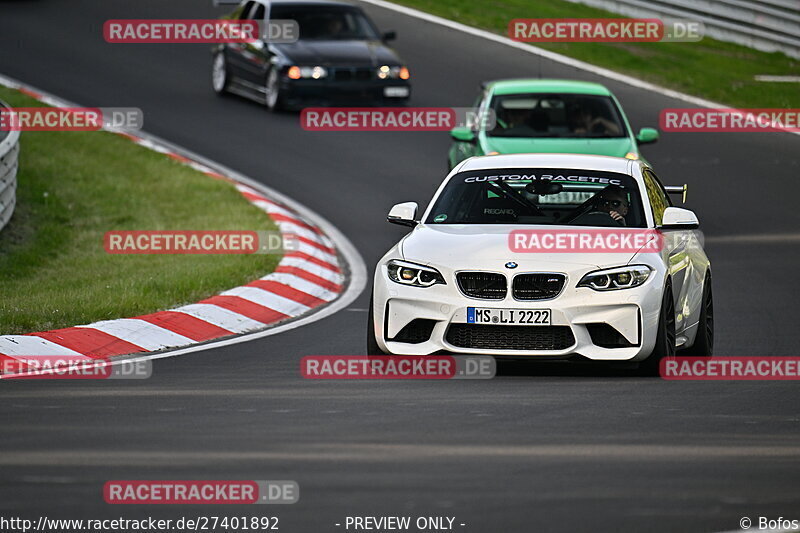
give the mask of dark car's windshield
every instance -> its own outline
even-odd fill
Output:
[[[375,40],[379,39],[376,29],[360,9],[349,6],[321,5],[274,5],[270,13],[270,19],[292,19],[298,23],[300,32],[299,40]]]
[[[631,176],[609,172],[563,169],[522,169],[518,168],[462,172],[451,178],[434,205],[425,223],[433,224],[530,224],[614,227],[646,227],[638,185]]]
[[[577,94],[521,94],[494,95],[489,106],[495,111],[497,118],[496,127],[486,134],[498,137],[553,137],[576,138],[615,138],[626,137],[628,133],[615,102],[608,96]]]

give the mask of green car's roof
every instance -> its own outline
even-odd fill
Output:
[[[506,80],[498,80],[487,82],[486,87],[491,89],[494,94],[502,95],[507,94],[530,93],[566,93],[587,94],[609,96],[611,95],[610,91],[602,85],[595,83],[570,80],[542,79],[510,79]]]

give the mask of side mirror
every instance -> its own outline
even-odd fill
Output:
[[[382,38],[381,38],[383,42],[386,42],[394,40],[398,37],[395,31],[389,31],[384,33],[383,32]]]
[[[388,222],[400,225],[412,227],[416,226],[419,223],[415,220],[418,208],[418,204],[415,202],[406,202],[404,203],[396,204],[391,209],[387,217]]]
[[[470,128],[462,126],[453,128],[450,132],[451,136],[454,140],[462,142],[474,143],[476,140],[475,136],[473,132]]]
[[[652,128],[642,128],[636,138],[638,144],[648,144],[656,142],[659,138],[659,133],[656,129]]]
[[[699,226],[699,220],[693,211],[687,209],[675,207],[667,207],[663,213],[661,229],[670,230],[668,229],[682,230],[697,229]]]

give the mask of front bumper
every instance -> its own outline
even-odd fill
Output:
[[[281,82],[281,86],[287,105],[291,106],[312,105],[328,106],[333,105],[404,105],[410,97],[411,91],[410,83],[406,80],[393,79],[389,80],[359,80],[339,81],[331,79],[302,79],[294,80],[284,77]]]
[[[509,293],[504,300],[487,300],[470,298],[461,293],[452,274],[442,272],[448,284],[423,288],[400,285],[387,279],[385,266],[381,265],[375,275],[373,309],[376,339],[383,350],[392,354],[427,355],[442,351],[466,354],[480,354],[565,359],[578,355],[593,360],[616,361],[638,361],[647,357],[655,346],[664,281],[664,275],[656,270],[641,287],[616,291],[600,292],[587,288],[577,288],[578,279],[568,274],[564,289],[554,299],[533,301],[517,301]],[[485,326],[467,325],[467,311],[469,307],[508,309],[551,309],[551,326],[531,326],[511,325],[487,330]],[[425,338],[426,333],[410,342],[397,342],[396,338],[405,339],[406,327],[416,319],[422,319],[430,329],[430,335]],[[622,336],[616,338],[623,342],[607,343],[608,337],[598,334],[599,328],[609,332],[608,327],[596,325],[606,325]],[[519,350],[517,344],[526,346]]]

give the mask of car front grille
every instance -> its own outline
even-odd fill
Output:
[[[343,67],[337,67],[333,69],[333,79],[336,81],[367,81],[372,79],[373,71],[374,69],[370,68],[358,67],[351,68]]]
[[[560,293],[564,286],[566,279],[565,275],[554,273],[532,273],[530,274],[520,274],[514,277],[512,286],[513,296],[516,300],[522,300],[526,301],[550,299],[555,297]]]
[[[501,300],[505,298],[507,291],[507,281],[505,276],[497,273],[483,272],[459,272],[456,276],[457,282],[460,290],[467,296],[475,298],[491,300]]]
[[[575,344],[575,339],[569,326],[512,326],[467,324],[453,323],[448,329],[446,336],[447,342],[453,346],[461,348],[496,350],[526,350],[531,351],[564,350]]]

